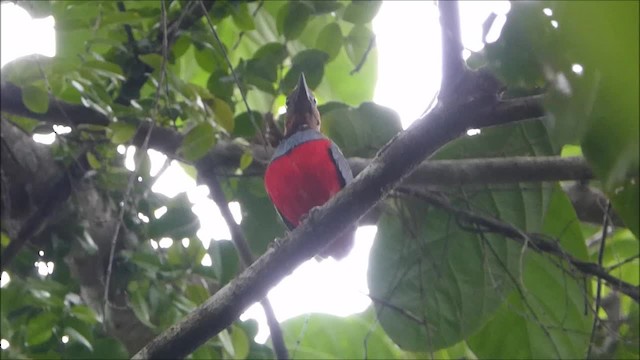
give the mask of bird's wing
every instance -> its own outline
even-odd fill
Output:
[[[353,180],[353,176],[352,171],[346,159],[339,148],[336,144],[332,142],[329,150],[329,154],[334,163],[339,171],[341,186],[344,187]]]

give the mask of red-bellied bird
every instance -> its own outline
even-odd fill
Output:
[[[290,230],[297,227],[312,208],[322,205],[353,180],[353,175],[348,163],[338,146],[320,132],[321,120],[315,98],[306,83],[305,76],[301,74],[297,86],[286,100],[286,117],[284,138],[276,149],[265,173],[265,187],[270,198],[283,221]],[[319,254],[321,258],[332,257],[340,260],[347,255],[353,246],[355,231],[353,226],[327,245]]]

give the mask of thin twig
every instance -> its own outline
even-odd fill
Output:
[[[225,49],[223,42],[221,41],[210,17],[209,16],[204,4],[202,0],[198,0],[205,14],[208,24],[213,35],[227,64],[229,67],[235,82],[241,95],[243,101],[248,113],[251,121],[256,130],[260,133],[265,147],[268,146],[268,143],[265,135],[261,128],[258,125],[255,119],[247,100],[245,92],[244,92],[238,77]]]
[[[368,44],[368,46],[364,53],[362,57],[356,66],[350,73],[350,75],[353,75],[360,71],[366,62],[368,56],[371,51],[375,46],[376,42],[376,37],[373,33]]]
[[[136,151],[138,161],[135,161],[135,167],[129,177],[126,189],[118,216],[118,219],[111,242],[105,283],[104,298],[104,312],[103,316],[107,316],[108,305],[110,306],[109,294],[111,278],[113,269],[113,265],[118,236],[122,225],[128,199],[134,184],[142,160],[147,151],[151,133],[155,123],[152,121],[147,129],[142,146]],[[163,38],[162,60],[160,72],[160,77],[155,97],[154,114],[154,118],[158,113],[159,99],[162,85],[165,80],[167,57],[168,53],[167,24],[165,3],[161,0],[161,15],[164,35]]]
[[[593,343],[595,336],[595,334],[599,320],[599,316],[598,316],[601,304],[602,279],[598,277],[597,281],[594,319],[592,327],[591,335],[587,352],[586,358],[589,359],[591,355]],[[598,255],[598,265],[602,267],[603,258],[605,246],[605,241],[608,234],[609,222],[609,213],[611,206],[610,202],[607,202],[607,206],[605,212],[603,222],[603,226],[600,243]]]
[[[482,231],[492,232],[497,233],[521,243],[525,241],[524,236],[528,237],[531,248],[538,252],[552,255],[566,261],[582,274],[596,277],[601,279],[608,283],[611,288],[619,291],[625,294],[635,301],[640,303],[640,288],[611,275],[603,268],[598,264],[580,260],[574,257],[559,246],[557,242],[547,240],[539,234],[535,234],[525,233],[513,225],[491,217],[483,216],[467,210],[457,208],[441,198],[426,192],[413,189],[397,188],[397,192],[413,196],[452,213],[471,224],[479,225]]]
[[[254,259],[247,241],[242,230],[233,217],[218,178],[205,170],[205,180],[210,190],[211,196],[218,207],[231,233],[231,237],[239,256],[244,269],[248,267],[253,263]],[[264,310],[268,325],[270,330],[273,347],[278,359],[288,359],[289,355],[285,344],[281,328],[276,318],[275,313],[268,298],[264,297],[260,302]]]

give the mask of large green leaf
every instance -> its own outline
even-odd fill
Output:
[[[496,234],[482,234],[467,226],[462,227],[452,215],[440,209],[430,207],[416,200],[389,202],[391,209],[378,221],[378,232],[370,254],[368,281],[372,296],[380,300],[375,303],[379,319],[386,332],[402,348],[413,351],[432,351],[451,346],[466,338],[482,327],[498,308],[514,286],[512,279],[519,279],[521,246]],[[516,184],[509,187],[495,185],[477,186],[454,189],[448,194],[453,206],[472,209],[480,214],[497,217],[525,231],[541,232],[545,212],[549,202],[550,190],[539,184]],[[461,139],[450,144],[436,154],[436,158],[490,157],[498,155],[547,155],[553,153],[545,129],[539,121],[534,121],[482,130],[482,134]]]
[[[638,2],[612,1],[606,4],[595,2],[515,2],[498,42],[485,46],[484,55],[488,65],[512,88],[530,88],[548,85],[547,107],[551,114],[546,122],[550,135],[556,146],[572,143],[580,143],[584,154],[611,200],[614,207],[637,238],[640,231],[639,195],[640,167],[639,113],[637,100],[639,96],[639,35],[637,29],[639,14]]]
[[[313,9],[304,3],[291,1],[281,8],[278,14],[277,21],[277,28],[279,33],[283,35],[288,40],[295,39],[300,36],[306,26]]]
[[[386,335],[376,323],[372,311],[368,311],[346,317],[341,317],[325,314],[305,314],[281,323],[286,345],[292,358],[297,359],[386,359],[401,358],[401,352]]]
[[[393,110],[373,103],[363,103],[357,108],[337,108],[322,113],[322,129],[341,149],[346,156],[373,157],[377,151],[402,129],[399,117]]]
[[[205,122],[196,126],[185,135],[180,151],[186,160],[193,161],[197,160],[206,154],[215,144],[215,131],[211,124]]]
[[[585,314],[585,290],[583,280],[569,272],[563,263],[535,253],[527,253],[524,260],[523,284],[519,284],[521,292],[514,292],[490,321],[467,341],[475,354],[482,358],[582,358],[586,355],[593,318],[592,312]],[[543,228],[544,233],[558,239],[562,247],[583,260],[587,257],[586,246],[572,204],[560,188],[556,186],[547,212]]]

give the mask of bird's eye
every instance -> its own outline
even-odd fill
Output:
[[[286,101],[285,105],[287,106],[285,107],[290,107],[290,99],[287,98]]]
[[[315,97],[311,98],[313,99],[313,103],[314,105],[317,104],[317,101]]]

